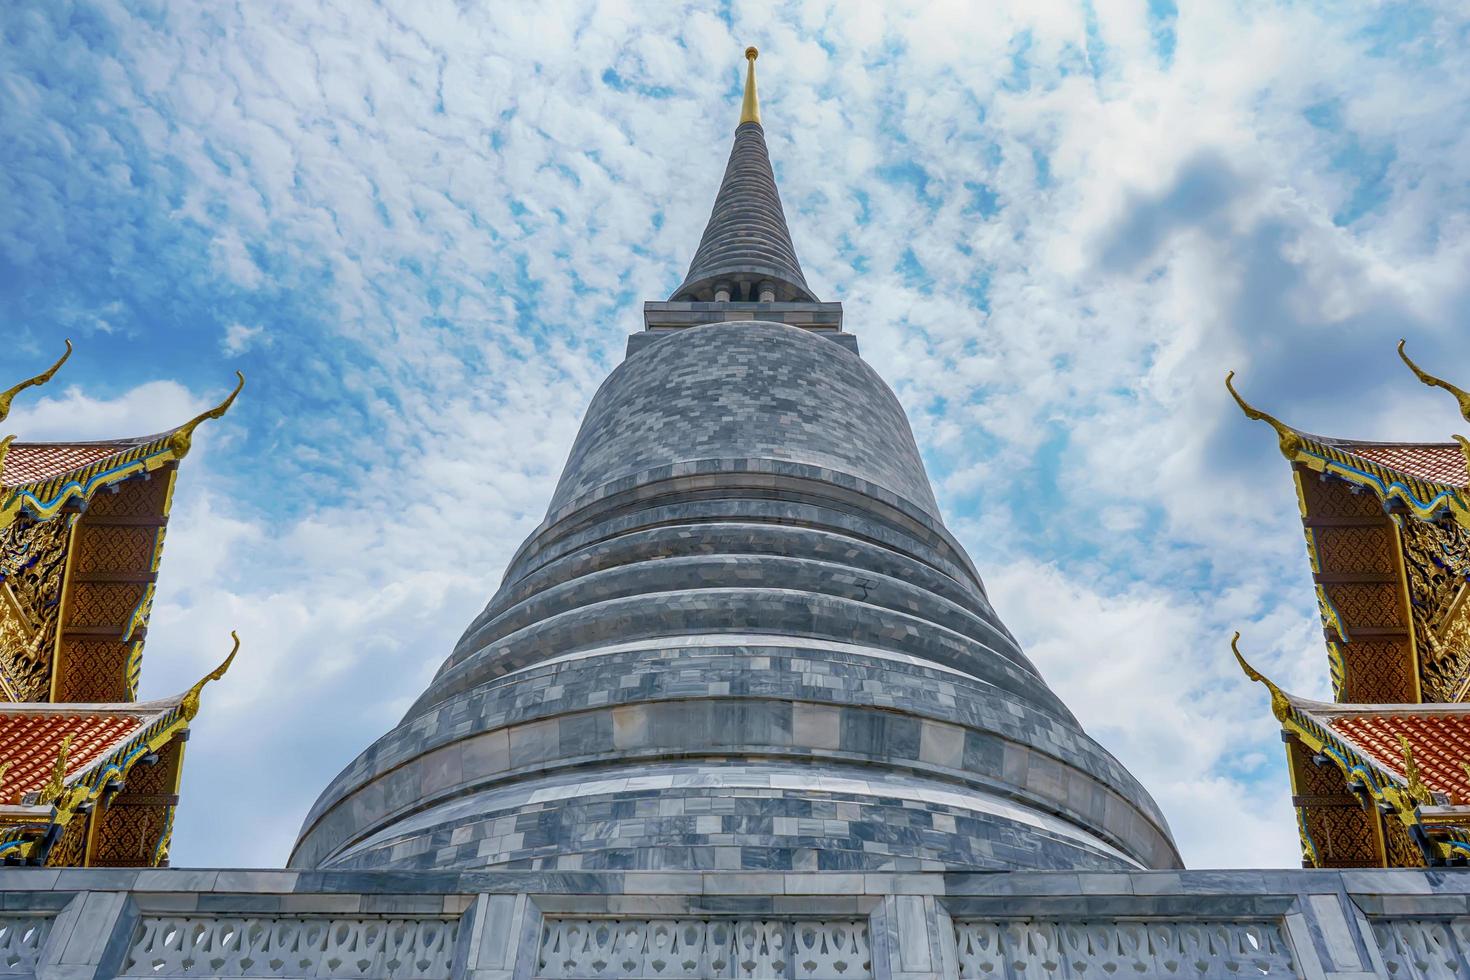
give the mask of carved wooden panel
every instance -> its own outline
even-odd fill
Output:
[[[52,664],[59,621],[71,518],[63,514],[48,521],[34,521],[22,516],[0,531],[0,573],[5,594],[0,596],[0,672],[19,701],[43,701],[49,698]]]
[[[176,791],[183,744],[174,740],[159,750],[159,762],[153,765],[136,764],[128,772],[124,788],[96,811],[97,828],[93,838],[90,865],[106,867],[135,867],[152,866],[167,854],[167,836],[171,828],[171,813],[177,802]]]
[[[1337,518],[1360,517],[1383,517],[1382,505],[1374,494],[1340,480],[1322,480],[1318,474],[1304,467],[1297,467],[1300,476],[1299,483],[1309,513],[1314,517]]]
[[[1312,800],[1311,804],[1300,808],[1302,824],[1314,847],[1321,867],[1381,867],[1375,826],[1377,815],[1364,809],[1358,798],[1349,792],[1342,771],[1332,764],[1319,766],[1313,763],[1305,749],[1293,741],[1288,752],[1297,798]]]
[[[1339,646],[1344,662],[1344,685],[1339,700],[1348,703],[1413,703],[1417,700],[1408,640],[1359,640]]]
[[[1470,576],[1470,530],[1457,525],[1436,524],[1405,517],[1399,523],[1413,622],[1414,636],[1420,653],[1421,673],[1425,701],[1455,701],[1470,675],[1470,597],[1466,579]]]

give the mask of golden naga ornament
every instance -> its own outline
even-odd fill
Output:
[[[42,805],[49,805],[55,803],[62,795],[65,790],[65,777],[73,736],[69,734],[63,738],[59,749],[58,756],[50,777],[40,791],[38,802]]]
[[[1264,684],[1270,692],[1273,714],[1279,721],[1285,721],[1291,713],[1291,702],[1282,690],[1250,664],[1239,650],[1238,642],[1241,636],[1237,630],[1232,637],[1231,647],[1237,661],[1245,674],[1250,680]]]
[[[1412,748],[1407,738],[1401,734],[1398,738],[1403,757],[1405,774],[1406,792],[1414,804],[1426,806],[1434,805],[1434,799],[1431,790],[1423,781],[1413,754]]]
[[[208,682],[220,680],[230,667],[240,647],[240,642],[237,632],[231,631],[233,646],[229,654],[221,664],[190,688],[181,701],[181,711],[186,718],[191,720],[197,715],[200,705],[200,697],[202,690]]]
[[[237,384],[223,402],[213,408],[201,413],[182,426],[169,437],[169,447],[177,458],[183,458],[190,450],[192,443],[192,436],[195,429],[206,420],[221,418],[229,409],[243,388],[245,381],[243,372],[236,370]]]
[[[73,348],[71,342],[68,338],[64,341],[66,349],[62,356],[48,369],[40,374],[23,381],[0,393],[0,422],[8,416],[13,400],[19,393],[27,388],[44,384],[54,376],[71,355]]]
[[[1294,459],[1304,442],[1297,432],[1274,417],[1253,407],[1242,398],[1233,385],[1234,372],[1230,371],[1226,376],[1225,384],[1229,392],[1246,416],[1252,420],[1263,421],[1270,425],[1277,433],[1280,451],[1288,459]]]
[[[1452,394],[1456,398],[1462,417],[1470,423],[1470,392],[1442,379],[1429,374],[1421,369],[1407,354],[1405,350],[1405,339],[1400,339],[1397,346],[1399,356],[1421,382],[1427,386],[1441,388]]]

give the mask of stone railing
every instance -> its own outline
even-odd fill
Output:
[[[728,978],[759,980],[981,980],[1293,977],[1303,980],[1463,980],[1470,977],[1470,872],[1440,871],[867,874],[527,872],[425,873],[2,869],[0,873],[0,976],[54,978],[152,977],[380,978],[386,980],[637,980]]]

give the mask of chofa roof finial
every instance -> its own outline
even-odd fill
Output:
[[[189,451],[192,444],[192,435],[196,428],[206,420],[221,418],[229,409],[243,388],[245,381],[243,372],[236,370],[237,384],[223,402],[211,409],[205,411],[178,428],[170,437],[169,444],[176,457],[183,458]]]
[[[1448,382],[1429,374],[1421,369],[1405,352],[1405,339],[1400,339],[1397,346],[1398,355],[1422,383],[1428,386],[1442,388],[1452,394],[1456,398],[1462,417],[1470,423],[1470,392]]]
[[[197,715],[200,704],[200,696],[204,687],[211,681],[218,681],[223,677],[235,658],[240,648],[240,642],[237,632],[232,630],[231,634],[233,645],[231,650],[223,662],[211,672],[202,678],[186,692],[181,701],[182,712],[187,720],[191,720]]]
[[[0,421],[4,420],[8,415],[14,398],[23,390],[29,387],[41,385],[49,381],[66,361],[72,353],[72,345],[69,339],[64,341],[66,349],[62,356],[48,369],[40,374],[25,380],[0,393]]]
[[[740,120],[740,124],[751,123],[761,124],[755,72],[755,62],[758,56],[758,49],[754,46],[748,46],[745,50],[745,56],[748,62],[746,79]]]
[[[1238,644],[1241,635],[1237,630],[1232,638],[1231,647],[1239,665],[1250,680],[1262,683],[1267,687],[1270,693],[1273,713],[1278,720],[1285,721],[1290,714],[1291,708],[1290,700],[1284,692],[1268,678],[1248,663],[1240,651]]]
[[[1234,371],[1230,371],[1225,380],[1227,389],[1247,417],[1253,420],[1264,421],[1272,427],[1277,433],[1280,451],[1288,459],[1294,459],[1302,444],[1301,436],[1293,429],[1269,414],[1261,411],[1248,404],[1236,390],[1233,384]]]

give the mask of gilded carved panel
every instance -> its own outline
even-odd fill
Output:
[[[1470,575],[1470,530],[1458,524],[1440,524],[1403,518],[1399,522],[1411,606],[1414,635],[1419,652],[1424,701],[1447,702],[1460,700],[1470,674],[1470,597],[1467,593],[1467,579]]]
[[[55,650],[71,522],[69,516],[38,522],[21,516],[0,531],[0,619],[0,673],[8,697],[20,701],[44,701],[49,699],[52,657]]]

